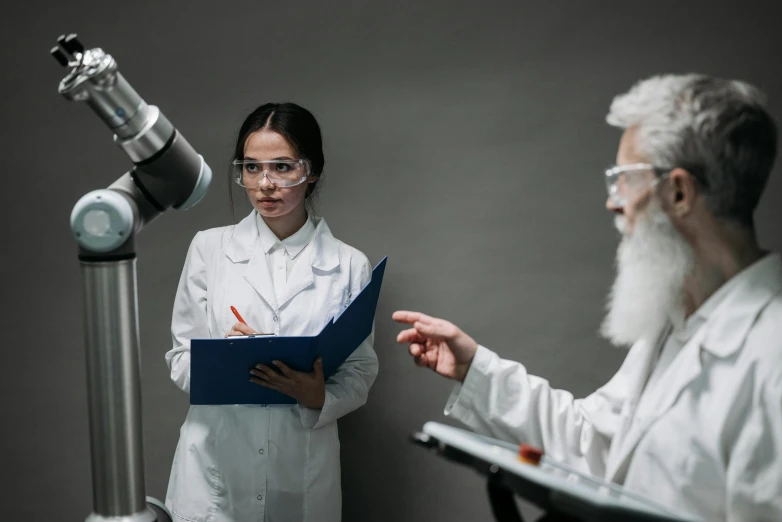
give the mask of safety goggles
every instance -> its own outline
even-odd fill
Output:
[[[605,181],[609,197],[613,205],[617,207],[623,207],[631,200],[638,196],[644,190],[653,187],[668,176],[669,170],[659,168],[647,163],[638,163],[636,164],[622,165],[609,167],[605,171]],[[654,173],[655,177],[651,178],[647,175],[650,172]]]
[[[243,187],[251,189],[259,188],[265,176],[271,184],[277,187],[290,187],[305,183],[310,173],[310,165],[308,161],[303,159],[291,160],[287,159],[269,160],[245,160],[233,160],[232,165],[232,175],[237,184]]]

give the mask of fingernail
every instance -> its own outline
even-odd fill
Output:
[[[272,361],[272,364],[276,365],[274,366],[279,366],[279,362],[277,361]]]

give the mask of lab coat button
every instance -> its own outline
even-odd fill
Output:
[[[258,500],[262,500],[263,496],[262,495],[258,495],[257,498]]]
[[[274,320],[275,322],[278,321],[278,317],[276,316],[274,316],[273,318],[273,322]]]
[[[259,454],[263,455],[264,454],[264,450],[263,449],[259,449]]]

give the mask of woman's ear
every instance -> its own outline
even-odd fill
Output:
[[[309,197],[314,191],[317,183],[319,179],[319,176],[315,176],[311,175],[307,180],[307,185],[308,183],[307,189],[305,195],[305,199]]]

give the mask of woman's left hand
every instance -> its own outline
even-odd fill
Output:
[[[251,382],[280,392],[297,400],[300,405],[312,409],[321,409],[325,401],[325,383],[322,366],[322,360],[319,356],[313,365],[313,372],[299,372],[288,367],[280,361],[273,361],[274,365],[281,371],[282,375],[271,368],[262,364],[258,364],[249,371],[252,375]]]

